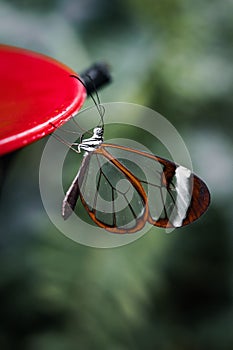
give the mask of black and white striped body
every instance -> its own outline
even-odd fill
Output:
[[[103,138],[104,128],[102,127],[98,127],[94,128],[92,137],[82,140],[82,141],[78,146],[78,151],[81,152],[81,149],[87,152],[87,153],[92,152],[103,142]]]

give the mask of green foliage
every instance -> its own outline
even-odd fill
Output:
[[[27,10],[34,11],[44,12],[47,11],[54,10],[54,6],[57,2],[57,0],[48,0],[50,1],[42,0],[38,1],[28,0],[8,0],[7,3],[14,5],[18,10],[23,11],[29,11]]]

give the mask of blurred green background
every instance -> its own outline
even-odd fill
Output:
[[[24,0],[1,0],[0,5],[0,42],[38,51],[56,58],[80,72],[93,62],[103,59],[111,64],[114,82],[100,93],[102,102],[119,101],[139,103],[155,109],[173,123],[182,136],[190,152],[195,172],[208,183],[212,196],[212,204],[206,215],[192,225],[167,235],[161,230],[153,228],[142,238],[127,246],[113,249],[94,249],[77,244],[62,235],[48,219],[40,198],[38,176],[40,159],[46,140],[42,140],[19,151],[10,164],[7,177],[2,187],[0,207],[0,350],[41,350],[111,349],[116,350],[142,349],[179,350],[233,350],[233,266],[232,252],[233,232],[232,206],[233,192],[232,176],[233,166],[232,156],[233,98],[233,2],[229,0],[218,1],[164,0],[157,1],[147,0],[78,0]]]

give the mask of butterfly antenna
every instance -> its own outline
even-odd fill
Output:
[[[72,150],[77,153],[80,153],[79,150],[78,150],[75,148],[73,147],[79,145],[79,143],[70,143],[62,138],[58,135],[57,135],[54,133],[49,134],[54,137],[54,138],[68,147]],[[57,128],[54,124],[50,122],[49,124],[55,128],[56,130]]]
[[[96,100],[94,97],[90,92],[90,97],[91,97],[98,111],[101,118],[101,126],[105,125],[104,124],[103,118],[105,113],[105,109],[103,105],[101,105],[101,102],[96,88],[95,83],[91,76],[88,74],[86,74],[86,75],[90,81],[93,87],[93,91],[95,92]]]
[[[86,74],[86,76],[90,81],[92,84],[92,91],[94,91],[96,98],[93,96],[92,92],[89,92],[89,96],[90,96],[93,102],[97,109],[101,119],[100,120],[100,124],[103,128],[104,124],[104,120],[103,120],[105,112],[105,109],[103,105],[101,105],[100,99],[98,93],[93,79],[92,79],[90,75]],[[87,87],[85,83],[82,79],[75,75],[70,75],[70,76],[75,78],[81,82],[83,86],[87,89]]]

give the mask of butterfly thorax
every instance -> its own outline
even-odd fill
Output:
[[[79,153],[81,149],[89,153],[90,152],[94,151],[95,149],[99,147],[99,146],[103,141],[103,136],[104,128],[102,127],[98,127],[94,128],[92,137],[82,140],[82,141],[78,146]]]

